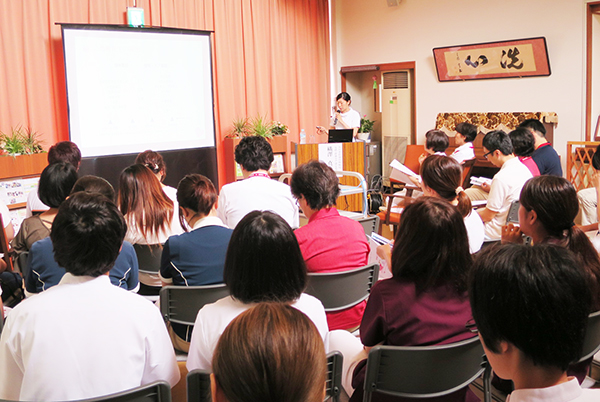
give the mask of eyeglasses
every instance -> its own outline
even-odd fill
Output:
[[[486,153],[482,156],[486,159],[488,159],[488,156],[494,152],[495,151],[490,151]]]
[[[465,325],[465,328],[469,330],[470,332],[475,334],[478,333],[478,329],[476,324],[473,318],[469,320],[468,320]]]

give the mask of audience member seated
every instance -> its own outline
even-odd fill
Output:
[[[177,191],[177,198],[181,212],[181,217],[192,230],[180,235],[171,236],[164,245],[159,273],[163,286],[171,285],[182,286],[196,286],[223,283],[223,272],[228,245],[231,237],[232,230],[226,227],[217,216],[215,204],[217,199],[217,192],[211,181],[206,177],[199,174],[191,174],[184,177],[179,183]],[[170,336],[176,349],[188,352],[193,327],[175,323],[168,323]]]
[[[446,201],[431,197],[421,197],[405,208],[398,228],[391,258],[392,278],[377,282],[372,288],[360,328],[360,337],[365,348],[362,358],[366,359],[368,350],[375,345],[413,346],[447,344],[463,340],[474,336],[464,325],[472,318],[466,289],[468,273],[472,263],[464,221],[458,210]],[[362,401],[366,360],[362,360],[355,369],[352,384],[355,390],[349,401]],[[475,396],[467,387],[445,397],[443,401],[478,401]],[[379,395],[377,400],[396,400],[398,399]],[[382,248],[377,252],[389,250]]]
[[[49,236],[34,243],[31,248],[28,260],[29,269],[25,281],[25,293],[29,296],[46,290],[58,284],[66,272],[64,268],[59,266],[54,257],[52,242]],[[113,285],[135,292],[139,289],[137,256],[133,247],[129,242],[124,242],[113,267],[109,270],[109,278]],[[115,194],[113,187],[104,179],[96,176],[86,175],[77,180],[71,191],[71,195],[81,191],[89,193],[102,195],[114,202]]]
[[[100,195],[77,192],[62,204],[54,221],[51,236],[56,262],[67,270],[59,285],[34,297],[27,299],[14,308],[9,315],[0,340],[0,398],[8,400],[43,401],[65,401],[96,397],[122,391],[161,380],[175,385],[180,377],[173,349],[161,315],[157,308],[141,297],[110,284],[108,272],[116,260],[126,232],[126,222],[114,203]]]
[[[533,134],[526,128],[520,127],[508,133],[513,147],[514,153],[518,158],[530,171],[533,177],[539,176],[540,172],[536,163],[531,157],[535,149],[535,140]]]
[[[463,217],[468,236],[470,253],[475,253],[480,250],[484,240],[484,225],[478,213],[472,209],[471,202],[461,186],[462,180],[462,168],[457,161],[450,157],[434,155],[425,159],[421,166],[422,186],[424,195],[443,199],[454,205]]]
[[[488,132],[483,140],[483,147],[485,158],[500,169],[489,186],[483,185],[483,190],[488,191],[487,206],[477,210],[485,225],[485,241],[500,241],[502,227],[505,223],[512,202],[518,199],[521,189],[526,181],[532,177],[531,171],[514,155],[512,144],[508,135],[500,130]],[[467,193],[472,200],[470,189],[466,189]]]
[[[498,377],[514,382],[515,389],[505,401],[512,402],[552,401],[557,402],[588,402],[600,400],[600,390],[582,389],[576,378],[567,376],[567,367],[581,356],[592,299],[586,277],[579,266],[579,261],[566,249],[551,245],[538,245],[531,247],[520,245],[504,245],[483,250],[474,263],[469,286],[470,301],[476,327],[483,344],[487,358]]]
[[[594,170],[594,173],[591,180],[593,187],[588,188],[581,190],[577,193],[580,206],[581,225],[585,226],[598,223],[598,215],[597,211],[598,205],[598,193],[600,190],[600,174],[598,168],[600,168],[600,144],[596,149],[596,150],[592,158],[592,162],[591,164]]]
[[[268,210],[281,215],[292,228],[298,228],[299,222],[298,207],[288,185],[271,179],[268,172],[274,159],[271,146],[265,138],[257,136],[243,137],[235,150],[235,160],[242,168],[243,180],[224,185],[221,190],[218,203],[218,216],[227,226],[233,229],[244,216],[253,210]]]
[[[523,234],[531,237],[534,244],[550,243],[564,247],[572,251],[579,260],[589,280],[589,286],[592,292],[593,311],[600,310],[600,259],[588,236],[572,223],[578,212],[578,202],[575,188],[569,181],[561,177],[548,175],[535,177],[527,182],[523,188],[520,195],[519,226],[509,224],[503,228],[502,243],[523,243]],[[580,382],[584,380],[592,360],[592,359],[570,367],[568,371],[569,375],[577,377]],[[498,387],[506,387],[504,384]]]
[[[151,150],[147,150],[137,155],[135,160],[135,164],[140,164],[144,165],[150,169],[155,175],[158,179],[164,192],[173,202],[177,202],[177,189],[170,186],[165,185],[163,181],[166,176],[167,168],[162,156],[157,152]]]
[[[464,162],[475,158],[473,142],[477,135],[477,128],[475,125],[465,122],[463,122],[456,125],[455,130],[457,133],[454,138],[457,147],[451,155],[458,163],[463,164]]]
[[[546,130],[542,122],[536,119],[526,119],[519,126],[527,129],[534,135],[535,141],[535,150],[532,155],[532,159],[536,162],[541,175],[553,175],[562,177],[563,173],[560,158],[557,153],[546,138]]]
[[[47,166],[41,173],[38,189],[39,199],[51,208],[42,213],[25,219],[22,223],[19,231],[11,243],[12,248],[17,255],[30,250],[33,244],[37,241],[49,236],[53,221],[58,211],[59,207],[68,196],[73,186],[77,180],[77,171],[70,163],[62,162],[58,162]],[[17,267],[23,272],[23,267]]]
[[[322,340],[316,327],[306,315],[288,305],[277,303],[260,303],[232,320],[224,331],[217,344],[212,364],[211,383],[213,402],[226,402],[230,401],[245,402],[261,401],[266,402],[322,402],[324,398],[327,366],[325,353]]]
[[[305,216],[308,218],[308,224],[295,230],[295,234],[305,261],[308,272],[340,272],[362,267],[367,265],[370,248],[363,228],[359,222],[340,215],[335,206],[340,192],[339,181],[334,171],[325,163],[313,160],[298,167],[293,173],[291,180],[291,190]],[[330,330],[341,329],[355,329],[360,325],[366,300],[353,307],[342,311],[327,313],[327,319]]]
[[[120,210],[125,217],[127,224],[127,233],[124,239],[133,244],[153,245],[164,244],[170,236],[183,233],[183,229],[176,220],[177,215],[174,211],[178,209],[177,205],[165,194],[157,178],[145,165],[135,164],[123,170],[120,176],[119,184],[118,203]],[[151,274],[140,272],[139,279],[142,284],[151,287],[160,287],[162,283],[158,274]]]
[[[49,165],[60,162],[70,163],[75,168],[76,172],[79,168],[81,160],[81,153],[77,145],[70,141],[63,141],[55,144],[49,149],[47,157]],[[42,202],[39,197],[37,191],[30,191],[28,195],[26,206],[26,211],[25,218],[32,217],[33,211],[47,211],[50,207]]]
[[[187,363],[188,372],[195,369],[210,369],[215,347],[220,336],[229,323],[240,314],[252,307],[254,303],[267,302],[280,302],[289,304],[306,314],[314,322],[323,340],[328,331],[324,308],[321,302],[312,296],[303,293],[307,283],[307,270],[298,243],[291,228],[282,217],[271,212],[253,211],[244,217],[234,229],[228,249],[224,269],[224,281],[232,294],[212,304],[206,305],[199,311],[193,330]]]

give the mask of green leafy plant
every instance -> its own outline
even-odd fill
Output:
[[[232,125],[232,130],[228,137],[233,138],[238,138],[247,136],[251,135],[251,129],[249,120],[246,116],[246,118],[237,118],[233,120]]]
[[[16,127],[12,127],[10,133],[0,133],[0,148],[5,152],[11,155],[34,154],[43,152],[42,146],[42,142],[39,138],[40,134],[34,131],[30,128],[23,128],[21,125]]]
[[[269,121],[264,116],[258,115],[252,119],[250,123],[251,125],[251,129],[252,135],[261,136],[267,138],[271,138],[273,135],[272,131],[273,123]]]
[[[372,132],[375,121],[374,120],[370,120],[366,118],[366,114],[361,118],[360,123],[360,127],[358,132],[361,133],[367,133]]]

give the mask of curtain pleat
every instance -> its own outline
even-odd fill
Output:
[[[297,141],[299,129],[303,128],[309,133],[318,125],[326,125],[331,101],[329,97],[329,25],[327,0],[137,0],[137,6],[144,8],[146,25],[213,31],[213,69],[215,88],[215,116],[220,183],[224,183],[224,157],[221,140],[230,132],[232,119],[260,115],[289,125],[291,141]],[[62,43],[59,23],[126,24],[126,6],[133,6],[132,0],[0,0],[0,131],[8,131],[11,127],[22,125],[42,133],[45,149],[57,141],[68,139],[68,119]]]

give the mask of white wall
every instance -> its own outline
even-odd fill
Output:
[[[585,92],[585,0],[402,0],[398,7],[387,7],[387,0],[331,0],[333,4],[333,36],[335,72],[342,66],[410,61],[416,61],[417,140],[422,144],[425,131],[434,127],[437,112],[445,112],[552,111],[558,114],[559,123],[555,131],[555,147],[565,161],[566,141],[584,140]],[[546,36],[552,74],[548,77],[516,78],[438,83],[432,51],[436,47],[526,38]],[[338,75],[337,89],[341,85]]]

